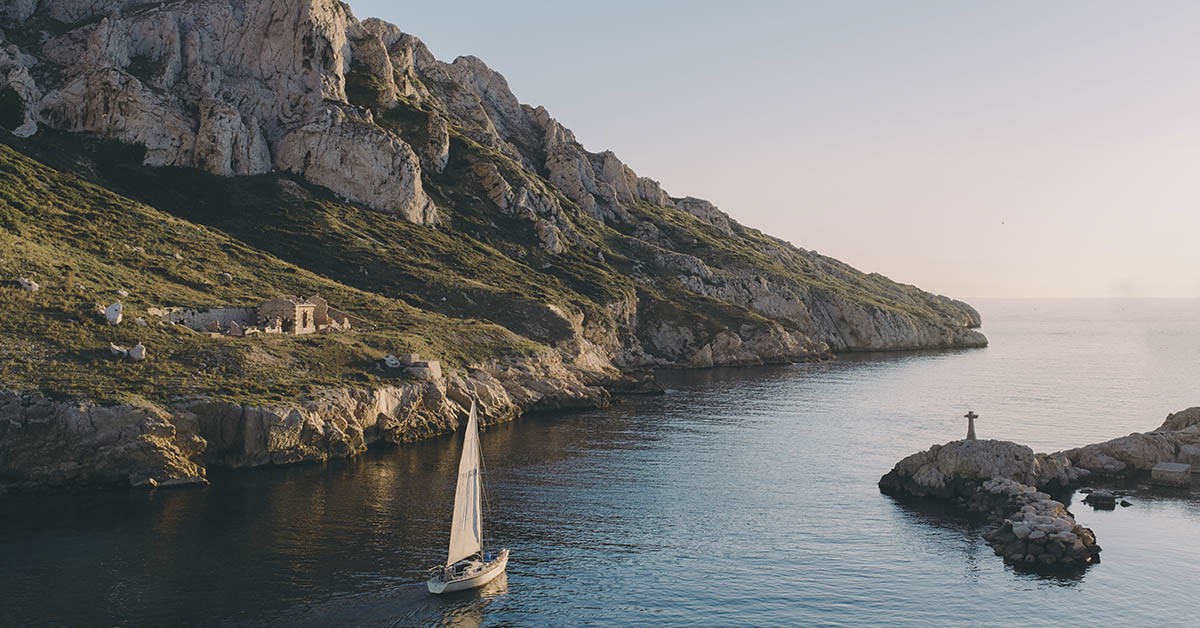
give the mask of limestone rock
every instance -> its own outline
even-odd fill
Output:
[[[981,484],[970,502],[970,509],[990,514],[1000,525],[988,533],[985,537],[998,555],[1003,556],[1005,561],[1021,568],[1039,571],[1047,570],[1078,570],[1099,561],[1100,548],[1091,530],[1079,525],[1063,504],[1032,488],[1011,480],[998,478]]]
[[[435,221],[435,210],[421,187],[419,162],[409,146],[368,119],[348,117],[338,103],[347,103],[346,80],[351,67],[360,68],[375,80],[388,81],[393,69],[381,38],[365,30],[341,3],[331,0],[268,0],[248,4],[238,0],[201,0],[167,5],[154,11],[108,12],[126,3],[46,0],[37,9],[65,22],[80,25],[45,42],[42,54],[67,71],[56,83],[40,90],[24,72],[10,68],[8,82],[17,87],[31,115],[49,126],[70,131],[93,133],[146,147],[146,165],[197,167],[223,176],[266,173],[275,168],[292,171],[344,197],[425,224]],[[384,99],[373,104],[384,107],[393,104],[395,87],[387,87]],[[433,148],[437,162],[446,143],[443,132]],[[0,70],[17,65],[0,57]]]
[[[692,197],[684,197],[686,198],[671,199],[675,206],[709,224],[725,235],[732,235],[733,233],[729,217],[710,202]]]
[[[1190,442],[1189,437],[1194,436],[1195,442],[1200,443],[1200,434],[1191,435],[1184,432],[1155,432],[1133,434],[1108,441],[1062,452],[1075,466],[1087,469],[1098,475],[1112,477],[1141,472],[1148,472],[1159,462],[1175,460],[1181,442]]]
[[[41,286],[36,282],[30,279],[21,276],[17,281],[21,288],[30,292],[36,292],[40,290]]]
[[[931,447],[928,451],[914,454],[903,459],[879,481],[881,489],[888,493],[948,499],[977,484],[997,478],[1007,479],[1031,486],[1070,486],[1086,475],[1070,467],[1066,459],[1036,456],[1030,447],[1006,441],[990,440],[961,440]]]
[[[37,132],[38,111],[42,93],[30,72],[37,63],[36,59],[13,46],[0,46],[0,93],[9,90],[20,102],[22,110],[20,120],[8,130],[18,137],[25,138],[32,136]],[[27,11],[32,13],[32,0],[25,2],[20,1],[6,9],[11,16],[23,14],[28,17]]]
[[[1183,431],[1196,426],[1200,426],[1200,407],[1193,407],[1182,411],[1168,415],[1163,424],[1154,431],[1158,432]]]
[[[1090,530],[1079,526],[1063,504],[1035,488],[1034,483],[1055,484],[1062,478],[1049,479],[1042,473],[1064,460],[1056,459],[1051,463],[1038,459],[1028,447],[1005,441],[962,440],[931,448],[902,460],[878,482],[882,492],[901,498],[932,498],[942,500],[974,512],[986,513],[999,525],[985,536],[996,552],[1012,564],[1029,569],[1077,569],[1098,561],[1099,549]],[[1066,473],[1065,469],[1053,468],[1055,473]]]
[[[429,115],[424,131],[427,139],[421,147],[420,152],[421,164],[424,169],[434,173],[442,173],[448,164],[450,146],[449,123],[446,117],[440,113],[434,112]]]
[[[197,461],[206,444],[187,424],[178,421],[161,408],[120,405],[107,407],[49,400],[39,396],[0,392],[0,492],[6,489],[33,489],[119,485],[152,487],[207,483],[204,469]]]
[[[366,120],[349,114],[341,107],[328,106],[315,119],[287,133],[281,141],[276,156],[276,166],[295,172],[316,184],[325,186],[347,198],[386,211],[393,212],[417,224],[433,224],[437,222],[437,208],[421,189],[421,173],[419,160],[408,145]]]
[[[120,302],[116,302],[105,308],[104,313],[106,321],[109,325],[119,325],[123,319],[123,307]]]

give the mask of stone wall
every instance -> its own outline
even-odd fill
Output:
[[[257,324],[257,309],[251,308],[229,307],[231,308],[213,308],[205,309],[195,308],[175,309],[169,310],[164,319],[171,323],[183,325],[198,331],[227,331],[231,323],[235,322],[245,327]],[[219,329],[212,329],[215,322]]]

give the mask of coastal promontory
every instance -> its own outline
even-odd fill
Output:
[[[668,192],[608,151],[590,152],[545,108],[520,103],[503,76],[475,57],[438,61],[418,38],[377,19],[358,20],[346,4],[332,0],[44,0],[9,2],[0,13],[0,434],[0,486],[21,487],[202,482],[205,468],[280,464],[352,456],[372,443],[410,440],[454,430],[469,398],[483,398],[485,421],[501,421],[531,410],[604,405],[613,391],[638,389],[646,369],[747,365],[826,359],[840,352],[985,347],[979,314],[970,305],[849,266],[742,225],[710,202]],[[296,307],[275,316],[261,305],[281,300]]]

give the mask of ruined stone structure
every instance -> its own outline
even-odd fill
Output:
[[[295,297],[288,297],[268,300],[258,307],[258,322],[265,328],[281,327],[283,332],[295,335],[303,335],[316,332],[315,311],[317,306],[307,300],[302,300]]]
[[[148,310],[148,314],[161,316],[170,323],[183,325],[197,331],[216,332],[225,332],[236,326],[246,328],[255,325],[257,321],[257,312],[256,308],[231,307],[227,308],[172,308],[164,310]]]
[[[337,331],[349,329],[351,325],[349,314],[330,307],[327,301],[316,294],[306,299],[291,296],[267,300],[258,307],[182,308],[152,309],[149,313],[162,317],[166,322],[183,325],[197,331],[235,336],[243,336],[261,333],[283,333],[295,335],[302,335],[323,331]]]
[[[328,328],[334,330],[349,329],[351,324],[349,314],[330,307],[327,301],[318,295],[314,295],[305,300],[315,306],[313,313],[316,330],[321,331]]]
[[[326,300],[317,295],[304,299],[292,296],[268,300],[258,307],[258,323],[268,329],[281,326],[283,333],[301,335],[328,330],[342,330],[350,328],[350,316],[329,306]]]

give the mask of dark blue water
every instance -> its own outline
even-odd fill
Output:
[[[667,374],[668,395],[633,399],[606,411],[536,416],[488,429],[483,436],[491,505],[490,534],[513,552],[507,577],[480,591],[439,598],[426,594],[421,574],[444,556],[459,443],[450,437],[335,464],[215,475],[209,489],[0,499],[0,622],[6,625],[127,626],[514,626],[537,625],[655,626],[800,625],[861,626],[1059,625],[1082,615],[1112,625],[1194,626],[1200,567],[1200,498],[1133,487],[1131,508],[1099,513],[1077,502],[1071,508],[1100,537],[1104,561],[1077,578],[1059,579],[1016,573],[992,554],[976,524],[940,513],[911,510],[878,493],[875,483],[900,457],[965,434],[965,410],[978,411],[980,437],[1018,440],[1044,452],[1158,427],[1166,413],[1200,403],[1200,304],[1188,301],[982,301],[991,348],[976,351],[852,357],[825,364]]]

